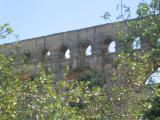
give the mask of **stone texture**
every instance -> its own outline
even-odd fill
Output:
[[[39,63],[43,63],[46,65],[46,69],[51,69],[55,75],[56,80],[57,79],[62,79],[63,74],[64,70],[63,70],[65,65],[69,66],[72,71],[83,68],[89,68],[96,69],[102,76],[107,82],[108,86],[110,84],[112,67],[113,67],[113,60],[118,51],[120,51],[121,47],[122,47],[118,40],[118,36],[116,36],[116,31],[113,26],[114,23],[109,23],[111,24],[106,24],[87,28],[78,30],[60,33],[36,38],[25,40],[20,41],[20,46],[17,50],[13,44],[14,43],[5,44],[3,48],[0,49],[0,52],[6,55],[8,55],[12,54],[12,50],[15,50],[18,57],[21,59],[26,50],[31,55],[29,59],[30,59],[30,63],[34,65],[34,66]],[[118,50],[114,53],[109,53],[108,50],[109,45],[113,40],[116,44],[116,50]],[[92,55],[88,56],[85,55],[85,51],[88,45],[91,45],[92,49]],[[64,55],[67,49],[71,50],[70,51],[70,59],[65,59]],[[122,21],[121,25],[124,29],[124,31],[127,31],[127,29],[123,23]],[[50,55],[47,55],[47,52],[50,52]]]

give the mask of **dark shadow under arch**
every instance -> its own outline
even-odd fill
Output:
[[[100,45],[102,53],[103,54],[111,53],[115,53],[117,50],[117,45],[115,39],[111,37],[110,37],[106,39],[101,42]]]
[[[32,58],[31,53],[31,51],[27,50],[25,50],[22,54],[22,56],[23,62],[28,63],[30,60],[31,62],[31,56]]]
[[[69,48],[70,47],[65,46],[67,45],[62,45],[59,50],[58,54],[58,58],[61,59],[67,59],[71,58],[71,52]]]
[[[49,60],[51,55],[51,52],[46,48],[44,48],[41,52],[43,62],[45,60]]]
[[[92,55],[92,51],[93,47],[92,49],[93,46],[90,41],[86,40],[85,40],[81,42],[79,48],[79,52],[80,56],[88,56]]]

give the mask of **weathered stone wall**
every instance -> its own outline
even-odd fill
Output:
[[[120,51],[121,45],[118,40],[117,33],[118,32],[114,29],[113,24],[104,24],[106,25],[101,25],[87,28],[78,30],[61,33],[54,34],[52,35],[39,37],[26,40],[20,41],[20,47],[15,47],[14,43],[5,44],[3,48],[1,48],[0,52],[6,55],[8,55],[12,54],[12,51],[16,51],[17,57],[18,55],[17,61],[21,59],[24,56],[28,57],[29,62],[32,64],[42,63],[41,62],[45,63],[46,67],[51,69],[55,75],[56,79],[61,79],[62,77],[64,65],[69,65],[70,69],[73,70],[86,67],[96,69],[102,76],[106,81],[106,82],[109,86],[112,71],[113,63],[112,65],[115,54]],[[116,45],[116,49],[115,53],[109,53],[108,49],[109,45],[112,41],[114,41]],[[85,51],[86,49],[90,44],[92,48],[92,55],[88,56],[85,55]],[[70,51],[70,57],[69,59],[65,59],[65,53],[68,48]],[[125,32],[127,30],[124,23],[122,21],[121,25]],[[50,55],[46,55],[48,51]]]

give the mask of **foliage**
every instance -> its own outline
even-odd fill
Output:
[[[59,87],[63,88],[59,91],[59,96],[61,100],[61,110],[59,111],[63,117],[60,119],[79,119],[77,120],[85,119],[83,120],[92,119],[101,119],[105,118],[106,115],[107,117],[107,104],[103,104],[106,102],[105,97],[102,91],[103,90],[99,88],[101,87],[95,87],[91,90],[88,86],[89,83],[87,82],[81,82],[71,81],[71,82],[67,84],[66,81],[65,81],[58,83],[58,87]],[[63,91],[65,90],[66,92]]]
[[[1,75],[0,96],[0,105],[1,103],[0,112],[0,118],[5,120],[6,119],[25,119],[36,119],[37,116],[39,119],[43,119],[46,117],[45,113],[51,111],[50,106],[47,105],[51,102],[50,101],[53,93],[55,92],[49,92],[52,91],[49,79],[46,77],[49,77],[44,74],[44,72],[40,72],[37,78],[32,79],[29,75],[29,73],[27,70],[23,71],[15,70],[16,66],[15,67],[14,64],[14,59],[11,57],[7,58],[1,54],[0,59],[1,57],[1,62],[0,67],[1,65],[1,72],[0,70]],[[27,69],[23,66],[20,67],[25,69]],[[10,66],[14,66],[13,70]]]
[[[0,76],[1,74],[0,81],[0,117],[2,120],[6,120],[10,119],[15,120],[31,120],[35,119],[46,120],[68,119],[73,120],[78,119],[76,120],[89,119],[102,119],[107,116],[108,108],[106,102],[105,95],[100,87],[97,86],[91,89],[87,86],[91,83],[87,82],[77,81],[72,81],[68,82],[63,80],[56,84],[56,89],[53,89],[53,77],[50,73],[46,74],[41,65],[35,68],[31,65],[25,64],[18,66],[15,62],[16,57],[14,55],[6,57],[0,54]],[[31,72],[33,68],[38,71],[32,76]]]
[[[131,20],[129,19],[130,15],[130,8],[122,4],[122,0],[121,0],[121,4],[117,7],[118,9],[120,5],[120,10],[121,12],[117,19],[119,21],[123,20],[123,24],[122,26],[122,22],[116,22],[115,24],[115,28],[118,32],[119,40],[119,44],[120,42],[122,46],[120,54],[116,57],[115,63],[118,67],[114,68],[113,78],[113,82],[115,86],[118,85],[122,87],[127,91],[128,97],[126,100],[128,101],[127,103],[129,106],[126,111],[126,115],[128,114],[129,118],[127,119],[138,119],[142,118],[147,119],[160,119],[154,114],[159,113],[159,111],[155,105],[159,106],[159,100],[158,102],[159,96],[157,95],[158,92],[156,91],[160,91],[156,88],[154,88],[156,92],[153,92],[157,94],[154,94],[150,94],[150,90],[146,89],[146,85],[145,84],[147,80],[160,66],[160,48],[159,44],[160,30],[160,4],[159,0],[153,0],[149,3],[148,3],[144,0],[139,3],[136,13],[137,13],[137,18]],[[138,36],[140,39],[141,49],[133,49],[132,45],[134,41]],[[152,109],[147,108],[147,106],[143,106],[144,102],[143,100],[145,99],[147,95],[149,96],[147,101],[145,103],[154,105],[150,108]],[[121,94],[121,91],[116,91],[120,94]],[[116,89],[120,89],[122,88],[118,88]],[[127,33],[126,31],[127,28]],[[143,102],[140,101],[142,100]]]
[[[6,24],[0,25],[0,39],[1,39],[8,37],[6,36],[12,33],[13,31],[11,27],[10,27],[8,23],[4,23]]]
[[[95,70],[90,69],[92,70],[87,70],[83,72],[78,76],[76,80],[81,81],[88,82],[89,81],[90,82],[89,87],[93,87],[99,85],[97,86],[102,86],[103,85],[102,81],[103,83],[102,78],[99,73]]]
[[[69,81],[62,80],[57,83],[55,88],[53,76],[50,72],[46,73],[43,69],[43,65],[39,65],[36,67],[26,64],[19,66],[16,63],[16,56],[12,55],[7,57],[3,55],[0,55],[0,118],[3,120],[31,120],[35,119],[46,120],[79,120],[106,119],[113,120],[136,119],[160,119],[159,108],[160,94],[159,87],[153,87],[153,94],[150,94],[150,89],[146,91],[146,87],[145,82],[150,75],[155,72],[160,65],[160,47],[157,41],[160,36],[160,20],[159,13],[160,15],[159,5],[157,0],[152,0],[150,4],[143,1],[139,4],[137,11],[138,19],[130,20],[128,19],[130,15],[130,8],[122,4],[120,5],[121,13],[116,19],[125,20],[124,24],[128,28],[126,33],[123,27],[116,22],[115,27],[118,32],[121,44],[124,46],[114,62],[118,66],[114,68],[112,88],[108,89],[104,89],[100,84],[101,78],[96,71],[87,71],[81,75],[74,81]],[[143,45],[140,51],[131,47],[136,36],[140,38],[142,44],[149,43],[147,52],[144,52]],[[0,26],[0,38],[4,38],[12,31],[7,24]],[[31,75],[31,69],[35,69],[38,71],[32,75]],[[104,18],[108,19],[111,15],[107,12]]]
[[[21,65],[17,65],[16,61],[17,59],[14,53],[15,51],[11,50],[14,52],[9,56],[5,56],[0,53],[0,116],[1,120],[56,120],[65,119],[76,120],[74,119],[80,120],[85,119],[83,120],[94,119],[103,119],[107,118],[108,112],[108,105],[104,103],[106,103],[106,97],[102,89],[98,86],[94,86],[91,90],[88,86],[93,84],[92,81],[98,83],[94,80],[98,80],[100,79],[98,75],[95,71],[92,71],[91,75],[96,74],[93,76],[97,79],[91,79],[90,83],[88,79],[87,82],[81,81],[72,81],[68,82],[64,80],[59,81],[61,82],[56,83],[56,87],[55,87],[53,76],[49,71],[47,72],[43,69],[42,64],[36,66],[28,64],[28,58],[22,58]],[[6,24],[1,26],[1,38],[4,38],[13,31],[10,27]],[[66,66],[66,72],[68,69]],[[28,57],[27,55],[23,57]],[[33,73],[32,71],[37,71]]]
[[[152,97],[150,97],[146,98],[143,102],[143,107],[142,111],[143,115],[142,119],[145,120],[159,120],[160,118],[160,88],[159,88],[160,86],[159,85],[155,85],[154,84],[153,89]]]

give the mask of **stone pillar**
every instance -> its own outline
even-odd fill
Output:
[[[64,72],[63,67],[63,63],[59,62],[52,64],[52,68],[51,68],[54,74],[54,82],[58,82],[58,81],[63,79],[63,74]]]
[[[50,60],[53,61],[57,59],[58,59],[58,51],[56,49],[52,49],[51,51],[50,49]]]
[[[94,62],[95,67],[94,65],[94,67],[97,71],[98,72],[101,74],[102,72],[102,62],[101,49],[100,47],[96,46],[93,50],[93,54],[94,58],[93,56]]]
[[[78,46],[76,45],[72,45],[75,46],[71,48],[71,54],[70,52],[71,58],[70,57],[71,61],[70,65],[71,63],[71,69],[74,70],[75,70],[79,67],[78,62],[78,57],[79,55],[78,50]]]

